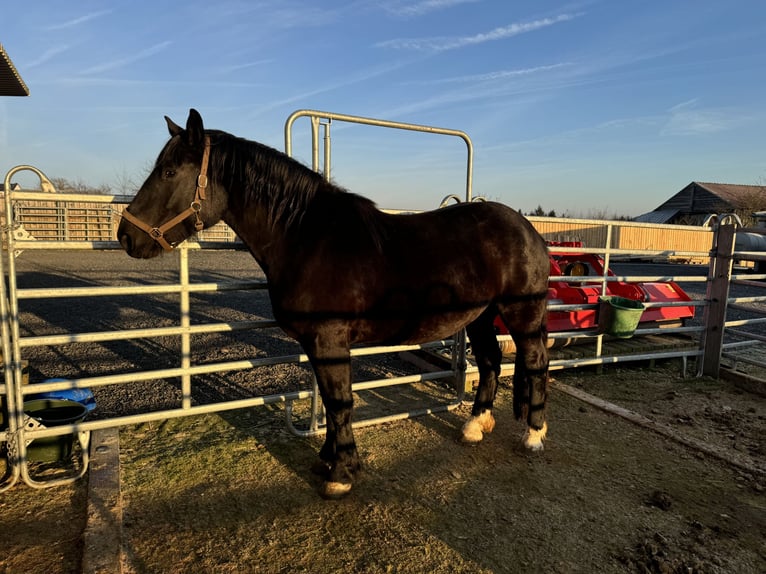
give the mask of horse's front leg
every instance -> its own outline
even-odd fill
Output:
[[[325,472],[325,480],[319,492],[324,498],[339,498],[349,493],[352,487],[354,475],[360,467],[352,426],[353,396],[351,390],[351,378],[350,353],[348,348],[334,347],[328,349],[317,348],[306,349],[315,372],[318,386],[326,412],[327,422],[327,433],[325,442],[319,454]]]

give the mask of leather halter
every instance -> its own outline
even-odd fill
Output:
[[[157,227],[151,226],[130,213],[125,209],[121,215],[135,226],[147,233],[153,240],[160,244],[165,251],[170,251],[176,246],[165,239],[165,233],[176,226],[191,215],[196,217],[195,228],[198,232],[203,229],[204,224],[200,216],[201,205],[205,197],[205,192],[208,182],[207,174],[209,155],[211,145],[209,136],[206,136],[200,172],[197,178],[195,196],[189,207],[165,223]]]

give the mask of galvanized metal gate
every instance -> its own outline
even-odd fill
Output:
[[[206,404],[192,404],[193,377],[214,373],[250,369],[266,365],[307,363],[307,356],[299,354],[201,364],[192,364],[191,337],[203,333],[231,333],[245,330],[274,328],[275,322],[266,320],[192,324],[190,320],[190,294],[265,289],[265,281],[192,283],[189,278],[189,252],[198,249],[232,248],[233,244],[201,244],[186,242],[177,250],[178,282],[164,284],[36,289],[18,289],[14,254],[19,250],[55,249],[63,251],[120,249],[115,241],[46,241],[29,238],[14,217],[17,202],[50,199],[52,194],[41,191],[15,191],[6,193],[5,257],[0,260],[0,313],[4,380],[0,390],[6,412],[4,429],[0,425],[0,445],[8,462],[0,491],[6,490],[20,480],[34,487],[45,487],[75,480],[87,472],[90,431],[142,422],[284,402],[288,428],[300,436],[322,432],[322,411],[315,385],[302,390]],[[699,336],[700,346],[643,353],[605,353],[602,334],[592,330],[555,333],[553,339],[584,339],[593,344],[593,354],[575,359],[553,359],[551,369],[559,369],[649,359],[682,358],[684,373],[688,357],[696,358],[701,371],[716,376],[723,348],[726,354],[739,345],[723,346],[722,330],[742,324],[725,322],[727,304],[764,301],[731,301],[721,296],[722,282],[731,279],[731,272],[723,272],[732,256],[727,237],[734,237],[736,231],[722,224],[717,231],[708,277],[674,279],[707,282],[708,296],[690,304],[704,308],[704,324],[671,329],[643,328],[636,335],[676,333]],[[49,336],[21,336],[18,301],[28,299],[42,299],[138,296],[168,294],[178,297],[178,322],[175,326],[109,331],[72,333]],[[140,372],[122,373],[24,385],[25,350],[31,347],[151,338],[167,336],[179,337],[180,349],[177,366]],[[24,412],[25,397],[34,393],[122,385],[157,379],[180,379],[181,398],[177,408],[44,428]],[[465,338],[461,332],[453,340],[421,345],[353,349],[352,357],[403,351],[425,351],[448,348],[449,366],[412,375],[355,383],[354,391],[440,380],[452,380],[456,386],[453,398],[410,411],[395,413],[358,422],[359,426],[455,408],[463,402],[467,379],[474,378],[478,369],[466,364]],[[465,201],[472,201],[472,144],[464,132],[308,110],[302,110],[289,117],[285,126],[285,144],[288,154],[292,148],[291,129],[296,118],[306,116],[311,119],[313,167],[319,172],[319,128],[324,128],[324,175],[330,178],[330,122],[344,121],[460,137],[468,147]],[[73,434],[79,440],[82,457],[73,472],[43,480],[31,475],[25,452],[30,441]],[[650,257],[654,252],[614,249],[611,235],[616,222],[604,222],[608,228],[605,245],[576,249],[604,255],[607,269],[611,258],[628,254]],[[89,201],[113,207],[129,202],[131,197],[56,194],[56,201]],[[305,428],[297,428],[292,419],[294,401],[310,401],[311,418]],[[28,170],[40,177],[41,189],[52,188],[44,174],[32,166],[17,166],[5,176],[5,189],[9,189],[13,175]],[[589,277],[581,281],[601,281],[604,288],[609,281],[670,280],[674,277]],[[567,311],[575,305],[551,305],[549,309]],[[696,251],[685,255],[704,258],[709,254]],[[512,374],[513,365],[504,363],[504,374]],[[763,344],[763,337],[756,334],[750,340]],[[765,277],[733,278],[746,281]]]
[[[730,377],[737,377],[737,366],[743,364],[760,369],[759,375],[744,375],[759,393],[766,394],[766,360],[766,338],[762,325],[766,324],[766,213],[762,213],[763,227],[741,228],[737,216],[723,216],[719,218],[711,251],[710,278],[705,319],[704,343],[706,351],[700,369],[703,374],[717,377],[721,371],[723,361],[728,363],[725,374]],[[734,261],[753,261],[755,273],[734,269]],[[732,292],[742,287],[748,287],[749,294],[743,295]]]

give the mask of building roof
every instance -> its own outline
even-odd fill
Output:
[[[0,43],[0,96],[29,96],[29,90],[17,71],[10,58]]]
[[[670,222],[680,211],[677,209],[669,209],[665,210],[657,210],[642,214],[634,218],[633,220],[638,222],[662,224]]]
[[[717,183],[693,182],[701,188],[706,190],[722,199],[735,208],[751,208],[753,198],[762,193],[764,198],[763,203],[766,207],[766,186],[729,184]]]
[[[726,184],[722,183],[692,182],[655,209],[654,211],[661,211],[675,209],[685,213],[703,214],[708,213],[720,213],[728,210],[745,209],[761,209],[761,204],[766,207],[766,186]],[[762,196],[763,201],[759,201]]]

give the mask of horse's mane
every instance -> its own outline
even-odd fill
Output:
[[[374,243],[379,247],[382,232],[378,210],[375,203],[367,198],[349,192],[336,184],[327,181],[319,174],[278,150],[257,142],[237,137],[222,131],[206,130],[211,137],[211,148],[209,175],[212,181],[220,181],[230,194],[236,194],[245,210],[249,205],[258,205],[267,208],[270,225],[283,225],[286,231],[302,222],[310,206],[320,201],[352,213],[355,220],[372,233]]]

